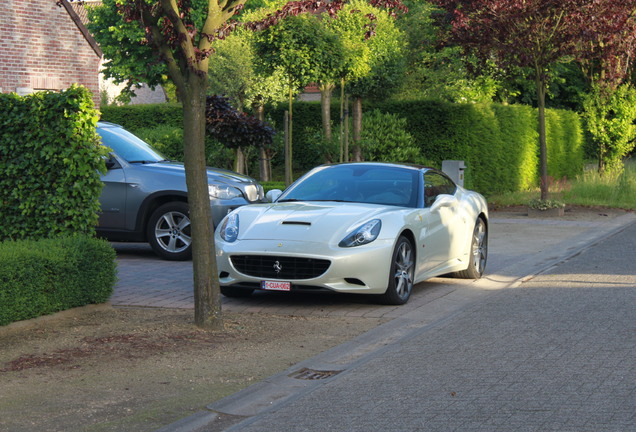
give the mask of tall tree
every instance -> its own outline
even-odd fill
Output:
[[[397,87],[402,80],[405,68],[405,50],[406,42],[404,36],[395,23],[395,14],[375,7],[362,0],[352,0],[328,24],[342,41],[344,48],[344,67],[342,76],[346,86],[346,92],[353,97],[352,123],[353,121],[354,160],[361,160],[362,154],[360,147],[362,123],[362,98],[382,98],[387,96],[391,90]]]
[[[440,27],[443,23],[444,11],[428,2],[419,0],[404,0],[410,11],[395,22],[405,35],[408,44],[406,48],[407,68],[404,81],[395,97],[408,100],[421,99],[438,99],[461,103],[472,103],[491,102],[495,99],[507,96],[505,84],[497,74],[498,68],[476,71],[472,66],[474,60],[461,55],[461,47],[442,43]],[[476,74],[471,73],[474,69]]]
[[[591,90],[584,100],[584,115],[587,119],[588,129],[596,147],[598,156],[598,169],[601,174],[619,175],[623,169],[623,159],[634,149],[636,142],[636,90],[630,82],[633,71],[636,54],[636,0],[625,0],[620,2],[602,2],[596,6],[595,11],[598,18],[583,23],[591,37],[588,51],[583,53],[580,62],[586,75],[591,83]]]
[[[195,307],[195,324],[203,328],[218,328],[222,326],[221,301],[215,255],[212,223],[205,162],[205,106],[208,81],[208,70],[213,50],[213,41],[227,36],[231,30],[242,24],[232,20],[248,0],[117,0],[118,9],[125,21],[139,23],[146,32],[146,39],[165,64],[169,75],[176,86],[183,105],[184,137],[184,159],[192,225],[193,249],[193,268]],[[252,30],[261,30],[277,23],[287,16],[320,10],[335,14],[348,0],[333,0],[327,3],[321,0],[303,0],[289,3],[275,13],[263,20],[242,25]],[[401,7],[401,0],[366,0],[372,4],[389,8]]]
[[[282,70],[286,78],[288,91],[289,134],[286,138],[288,143],[285,161],[286,168],[285,172],[287,184],[291,183],[293,177],[291,168],[293,159],[292,152],[293,98],[306,86],[319,78],[317,72],[324,61],[329,57],[329,53],[336,44],[336,38],[325,32],[315,15],[305,15],[286,19],[282,22],[261,32],[256,39],[255,47],[260,68],[265,74]]]
[[[124,21],[118,10],[118,0],[103,0],[99,6],[87,6],[87,12],[89,20],[87,27],[98,42],[104,54],[103,73],[106,78],[110,78],[117,84],[126,84],[117,99],[123,102],[128,102],[135,92],[135,86],[142,82],[147,84],[153,89],[158,85],[164,85],[168,79],[166,66],[156,52],[146,43],[145,30],[136,23]]]
[[[256,68],[256,55],[253,44],[254,33],[240,28],[223,40],[216,41],[214,61],[210,65],[209,74],[210,82],[208,94],[221,94],[227,96],[233,106],[240,111],[249,111],[258,116],[261,121],[265,120],[264,110],[266,105],[276,102],[285,102],[286,96],[283,71],[277,70],[270,74],[260,74]],[[260,154],[260,181],[271,181],[271,160],[273,152],[273,146],[261,146],[258,150]],[[234,169],[239,172],[247,172],[244,168],[247,164],[247,156],[250,152],[242,148],[237,148]]]
[[[541,199],[548,199],[547,148],[545,118],[545,103],[551,68],[560,61],[570,58],[580,58],[592,52],[601,40],[602,32],[609,30],[614,19],[614,12],[620,3],[626,3],[634,11],[633,0],[618,3],[614,0],[433,0],[434,3],[446,9],[451,17],[453,39],[484,59],[495,59],[504,68],[512,67],[531,68],[536,88],[539,115],[538,126],[540,153]]]

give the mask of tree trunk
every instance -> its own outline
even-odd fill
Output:
[[[193,73],[188,78],[183,99],[184,129],[184,158],[191,224],[193,265],[195,322],[197,326],[206,329],[222,329],[221,301],[213,233],[213,228],[205,160],[205,93],[207,76],[201,77]]]
[[[286,186],[289,186],[293,181],[293,109],[293,88],[291,84],[291,80],[290,78],[289,89],[289,98],[288,102],[289,106],[289,110],[286,116],[287,125],[286,130],[286,139],[285,168],[285,178]]]
[[[271,156],[269,151],[263,147],[259,147],[259,162],[260,180],[264,182],[271,181]],[[261,122],[265,122],[265,113],[263,105],[257,105],[255,109],[257,117]]]
[[[353,160],[357,162],[362,161],[361,137],[362,127],[362,97],[355,97],[352,104],[353,140]]]
[[[541,182],[540,186],[541,194],[541,200],[547,200],[549,196],[548,171],[547,166],[547,145],[546,130],[545,107],[545,99],[547,83],[542,71],[537,66],[536,73],[536,84],[538,103],[538,127],[540,150],[540,176]]]
[[[340,151],[339,162],[348,161],[348,154],[346,157],[345,150],[345,115],[345,91],[344,93],[345,80],[341,78],[340,97]]]
[[[345,94],[344,99],[344,134],[343,138],[344,146],[344,150],[345,162],[349,162],[349,146],[350,128],[350,124],[349,117],[350,119],[349,106],[349,96]]]
[[[326,141],[331,141],[332,137],[331,116],[331,100],[334,84],[330,83],[325,83],[320,85],[321,99],[321,110],[323,130],[323,136]]]
[[[284,111],[284,149],[285,171],[285,185],[288,186],[292,183],[291,160],[291,126],[290,115],[289,111]]]
[[[244,151],[240,148],[236,148],[235,154],[234,171],[239,173],[242,174],[246,174],[246,170],[245,168],[246,164],[245,155]]]

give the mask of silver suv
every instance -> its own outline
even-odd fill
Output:
[[[107,161],[107,172],[102,177],[104,187],[100,198],[101,208],[97,230],[98,235],[112,241],[149,242],[154,252],[162,258],[170,260],[186,260],[191,258],[191,234],[184,164],[167,160],[145,142],[118,125],[99,121],[96,129],[104,145],[112,150]],[[208,183],[213,221],[215,227],[226,214],[235,208],[247,204],[263,201],[263,188],[252,178],[227,170],[208,168]]]

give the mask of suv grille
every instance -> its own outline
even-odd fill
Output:
[[[330,261],[326,260],[306,258],[275,256],[243,255],[231,256],[231,261],[237,270],[242,273],[252,277],[282,279],[287,280],[309,279],[318,277],[327,271],[330,265]]]

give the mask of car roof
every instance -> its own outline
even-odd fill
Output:
[[[423,171],[439,171],[438,169],[428,166],[410,163],[390,162],[363,161],[362,161],[360,162],[353,162],[333,163],[320,165],[324,167],[333,166],[343,166],[364,165],[373,166],[396,167],[416,170]]]

